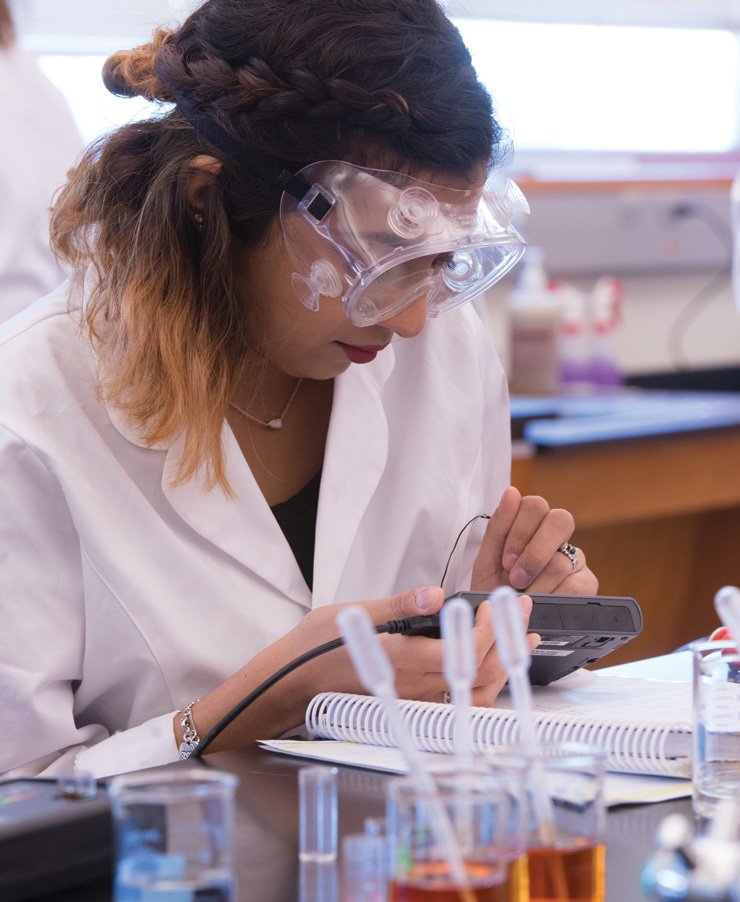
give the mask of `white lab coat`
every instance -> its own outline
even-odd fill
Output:
[[[172,714],[222,682],[256,653],[291,629],[312,606],[387,596],[413,587],[438,584],[458,532],[473,515],[492,510],[509,481],[510,449],[507,388],[502,369],[474,310],[469,307],[428,323],[419,338],[397,341],[369,365],[353,366],[337,378],[318,505],[313,594],[309,591],[285,538],[257,486],[227,423],[222,430],[228,477],[237,497],[229,500],[218,488],[208,492],[196,481],[174,488],[169,484],[182,444],[147,449],[118,413],[99,404],[94,395],[94,359],[87,341],[66,310],[66,285],[0,328],[0,706],[3,740],[0,746],[0,773],[56,773],[76,767],[103,776],[176,760]],[[468,587],[472,563],[483,528],[478,520],[458,546],[444,587],[450,592]]]
[[[0,109],[4,118],[0,144],[0,323],[10,317],[59,285],[64,276],[49,247],[49,211],[54,193],[64,184],[68,170],[80,154],[82,142],[71,112],[61,92],[45,77],[31,57],[19,49],[11,48],[0,52]]]

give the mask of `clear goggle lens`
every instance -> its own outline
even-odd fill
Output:
[[[526,245],[510,221],[517,212],[528,212],[525,200],[513,182],[507,182],[503,191],[461,190],[427,183],[396,172],[372,170],[339,161],[327,161],[308,166],[298,174],[312,184],[311,197],[319,193],[332,202],[330,211],[320,220],[314,219],[303,204],[284,194],[280,212],[287,250],[295,266],[293,285],[300,300],[309,308],[318,309],[321,297],[341,298],[347,317],[357,325],[370,325],[383,320],[424,299],[432,317],[466,303],[498,281],[520,258]]]
[[[418,264],[402,273],[392,270],[379,276],[368,285],[356,291],[345,308],[349,319],[357,325],[370,325],[396,315],[406,308],[425,299],[428,317],[436,317],[467,303],[492,285],[517,262],[523,252],[523,247],[503,246],[499,248],[475,249],[450,255],[442,262],[431,263],[429,256],[412,262]]]

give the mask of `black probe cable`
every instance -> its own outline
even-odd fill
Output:
[[[219,734],[248,707],[283,678],[302,665],[325,653],[342,646],[345,642],[341,636],[335,639],[313,648],[289,662],[266,679],[239,702],[222,718],[209,731],[192,752],[189,758],[199,758]],[[390,634],[411,635],[423,633],[430,628],[438,628],[439,616],[434,614],[389,621],[373,628],[377,634]]]

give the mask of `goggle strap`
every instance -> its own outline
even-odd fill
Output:
[[[244,163],[252,172],[269,184],[273,184],[300,202],[312,187],[303,179],[287,170],[248,155],[241,144],[216,122],[201,113],[196,104],[181,96],[177,96],[177,103],[183,116],[190,124],[199,136],[204,136],[210,143],[229,156]],[[333,201],[319,191],[305,208],[318,222],[325,217],[333,205]]]

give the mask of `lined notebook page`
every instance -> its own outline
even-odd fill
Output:
[[[582,670],[549,686],[533,687],[533,701],[537,713],[551,713],[560,717],[592,718],[601,722],[625,721],[633,723],[656,723],[683,724],[690,732],[692,719],[692,683],[608,675]],[[495,702],[494,708],[512,709],[508,691],[504,689]]]

